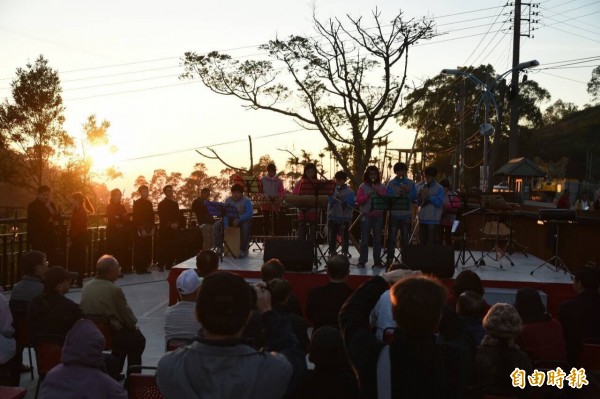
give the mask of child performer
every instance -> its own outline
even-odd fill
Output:
[[[409,202],[409,206],[407,210],[391,210],[388,229],[387,257],[386,262],[389,266],[393,262],[395,257],[396,239],[398,228],[401,232],[401,247],[404,252],[409,240],[409,232],[412,214],[412,203],[415,201],[417,193],[414,182],[406,177],[407,171],[407,164],[398,161],[393,168],[396,177],[388,182],[387,186],[389,195],[399,196],[404,198],[408,198]]]
[[[285,193],[282,180],[276,174],[277,170],[275,164],[271,163],[267,165],[267,174],[261,178],[261,183],[263,192],[263,196],[268,202],[263,203],[261,207],[264,217],[263,222],[264,220],[263,230],[265,235],[276,235],[279,231],[278,227],[279,223],[278,219],[278,215],[280,208],[279,204]]]
[[[349,236],[348,229],[351,221],[353,208],[355,201],[355,194],[351,188],[346,185],[347,175],[344,171],[338,171],[334,176],[336,184],[333,194],[328,199],[328,235],[329,255],[332,256],[336,254],[336,241],[338,233],[342,235],[342,254],[348,257],[349,241]]]
[[[375,195],[385,195],[387,191],[385,186],[381,184],[381,176],[377,166],[371,165],[366,168],[363,177],[363,183],[359,186],[357,194],[357,202],[360,207],[361,216],[361,230],[360,253],[358,264],[358,268],[364,268],[368,258],[368,241],[371,230],[373,234],[373,267],[383,267],[381,260],[382,237],[383,223],[383,211],[379,210],[372,210],[372,203],[371,198]]]
[[[314,241],[316,237],[317,209],[313,207],[309,208],[302,206],[298,206],[298,240],[305,240]],[[293,194],[298,195],[300,194],[300,189],[302,184],[314,184],[318,182],[316,165],[312,163],[305,164],[302,178],[297,182],[293,190]]]

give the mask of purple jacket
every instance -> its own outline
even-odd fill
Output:
[[[62,364],[58,365],[48,372],[42,386],[41,399],[73,399],[78,398],[82,399],[91,398],[100,399],[121,398],[126,399],[127,395],[122,386],[103,371],[105,366],[103,354],[105,343],[104,337],[92,321],[81,319],[74,324],[66,338],[62,353]]]

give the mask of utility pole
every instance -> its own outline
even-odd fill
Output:
[[[496,128],[494,134],[494,140],[492,146],[490,164],[490,170],[495,171],[498,167],[498,162],[501,138],[502,134],[502,125],[504,105],[505,94],[506,88],[506,80],[502,79],[498,85],[499,93],[499,97],[497,115]],[[493,187],[492,181],[493,180],[489,179],[488,184],[488,191],[492,191]]]
[[[519,70],[515,68],[519,63],[520,51],[521,21],[521,0],[515,0],[513,43],[513,68],[511,81],[510,100],[510,122],[509,145],[509,160],[517,157],[518,151],[518,144],[519,134],[518,130],[519,110],[518,96],[519,74]]]
[[[466,86],[466,79],[463,78],[461,89],[459,108],[460,116],[460,144],[459,171],[460,191],[465,192],[464,170],[465,160],[465,108]]]

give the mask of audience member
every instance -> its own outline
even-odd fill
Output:
[[[165,332],[165,341],[168,345],[169,340],[176,338],[192,339],[198,336],[201,328],[195,316],[195,307],[198,293],[202,280],[194,269],[187,269],[177,277],[176,286],[181,300],[174,305],[166,309],[165,316],[165,322],[164,326]]]
[[[446,298],[446,289],[436,278],[425,276],[414,276],[415,272],[404,270],[396,270],[391,272],[386,272],[372,278],[355,291],[341,309],[339,319],[346,350],[359,380],[361,397],[452,398],[460,397],[462,389],[460,385],[462,370],[455,365],[456,357],[454,349],[436,344],[434,333],[437,327]],[[390,345],[386,345],[371,333],[369,327],[369,313],[383,292],[399,279],[391,288],[392,311],[397,327],[394,338]]]
[[[197,254],[196,259],[196,268],[197,272],[200,277],[205,277],[211,273],[218,270],[219,261],[219,257],[213,250],[209,249],[203,249]]]
[[[324,326],[314,332],[310,343],[309,360],[315,365],[314,369],[308,371],[296,390],[289,398],[294,399],[327,399],[336,398],[353,399],[359,397],[358,382],[350,367],[344,348],[339,328]]]
[[[266,262],[261,266],[261,277],[263,282],[267,283],[275,278],[284,279],[285,268],[283,264],[280,260],[276,258],[272,258]],[[288,311],[291,313],[294,313],[300,316],[304,317],[301,304],[297,297],[292,293],[291,293],[286,306]]]
[[[21,357],[17,355],[17,344],[14,337],[15,331],[12,325],[13,319],[7,303],[1,290],[0,291],[0,386],[19,386],[20,380]]]
[[[378,339],[384,340],[384,334],[386,331],[393,333],[396,327],[396,323],[393,317],[392,310],[392,306],[390,294],[390,290],[388,289],[382,293],[377,302],[370,313],[370,324],[375,330],[375,334]],[[395,261],[389,268],[388,271],[392,271],[401,269],[406,270],[411,270],[409,266]]]
[[[159,217],[158,241],[159,245],[158,256],[159,254],[158,266],[159,272],[165,269],[170,270],[176,260],[176,253],[177,237],[179,229],[179,218],[180,220],[179,206],[174,197],[174,191],[172,185],[165,185],[163,191],[165,197],[158,205],[157,209]]]
[[[217,247],[222,251],[223,239],[223,229],[233,226],[240,228],[240,248],[230,248],[231,252],[239,250],[238,258],[244,258],[248,256],[249,242],[253,212],[253,208],[252,201],[243,194],[244,188],[239,184],[234,184],[231,188],[231,196],[224,201],[226,205],[234,207],[237,212],[237,217],[233,218],[228,216],[223,217],[223,219],[216,222],[213,226],[213,239]]]
[[[148,268],[150,265],[152,257],[152,239],[154,234],[155,220],[154,212],[152,203],[149,199],[149,190],[146,185],[142,185],[138,189],[139,196],[141,197],[134,201],[132,209],[132,222],[135,230],[134,235],[134,255],[133,262],[136,273],[141,274],[149,273]]]
[[[36,250],[32,250],[21,255],[20,263],[23,275],[20,281],[14,286],[10,296],[9,305],[10,309],[14,316],[15,312],[27,312],[31,300],[44,292],[44,285],[43,278],[48,266],[48,262],[44,253]]]
[[[37,334],[48,334],[66,337],[73,324],[83,316],[78,304],[64,296],[69,290],[71,282],[71,274],[61,266],[54,266],[47,269],[44,275],[44,292],[35,298],[30,303],[28,313],[28,322],[30,335],[34,341]]]
[[[92,321],[83,319],[75,323],[67,336],[63,347],[61,363],[50,370],[44,379],[41,391],[41,399],[78,399],[83,398],[110,399],[127,398],[127,394],[121,385],[106,373],[103,352],[105,345],[105,338]]]
[[[127,358],[128,367],[132,365],[141,365],[141,358],[146,342],[145,338],[137,326],[137,319],[128,304],[122,289],[115,284],[120,272],[120,268],[116,259],[109,255],[104,255],[98,260],[96,270],[97,276],[85,285],[81,293],[81,299],[80,306],[84,314],[108,316],[112,327],[113,353],[119,360],[120,366],[118,370],[122,370],[125,358]]]
[[[450,307],[454,309],[456,308],[456,303],[459,296],[464,292],[468,290],[474,292],[483,298],[484,292],[484,288],[480,277],[474,272],[470,270],[462,270],[456,277],[447,301]],[[484,301],[484,308],[481,314],[482,319],[490,308],[490,305]]]
[[[28,247],[33,250],[37,250],[43,252],[54,265],[57,261],[57,229],[58,225],[61,221],[61,215],[54,203],[50,199],[51,191],[50,187],[43,185],[38,188],[38,194],[36,199],[28,205],[27,212],[27,237]]]
[[[200,197],[194,200],[192,204],[192,209],[196,216],[196,221],[202,236],[202,249],[213,249],[213,225],[215,221],[214,217],[209,214],[206,203],[210,198],[210,189],[205,187],[200,191]]]
[[[456,307],[456,311],[465,331],[472,337],[476,345],[480,345],[485,335],[485,330],[482,325],[482,313],[483,315],[487,304],[479,294],[473,291],[468,290],[459,295]]]
[[[511,397],[528,397],[528,390],[513,386],[510,376],[515,368],[523,369],[528,376],[532,370],[532,364],[527,354],[519,349],[515,342],[521,331],[522,327],[521,319],[517,311],[512,305],[504,303],[497,303],[491,307],[484,319],[483,324],[486,334],[476,355],[474,365],[474,389],[477,393]]]
[[[69,246],[68,269],[78,273],[76,284],[80,289],[83,285],[83,279],[85,272],[85,267],[87,247],[89,238],[87,228],[88,218],[88,214],[93,213],[94,209],[88,198],[78,191],[71,195],[70,200],[72,207],[72,213],[69,231]]]
[[[170,399],[198,397],[232,398],[281,398],[286,392],[293,390],[306,368],[304,354],[290,327],[289,321],[278,312],[271,309],[271,296],[264,283],[253,288],[240,276],[229,272],[215,272],[204,278],[198,296],[196,307],[196,315],[203,328],[203,336],[185,348],[165,354],[158,363],[157,382],[164,397]],[[249,318],[253,305],[261,312],[267,340],[266,350],[258,351],[247,345],[241,337],[243,329]]]
[[[600,338],[600,296],[598,292],[600,285],[600,272],[596,267],[587,265],[580,268],[574,275],[573,286],[577,296],[562,303],[559,308],[558,317],[562,325],[567,349],[567,357],[570,364],[576,364],[581,350],[584,339],[591,338]]]
[[[520,288],[516,294],[515,307],[519,313],[523,323],[523,328],[515,343],[528,354],[533,362],[542,360],[567,362],[567,355],[562,326],[560,322],[547,313],[538,291],[531,288]]]
[[[326,269],[329,278],[329,282],[323,286],[310,289],[307,294],[306,315],[309,321],[313,324],[314,330],[326,325],[338,326],[338,317],[339,311],[344,303],[353,291],[346,283],[349,273],[349,269],[350,265],[347,257],[343,255],[334,255],[327,260]]]

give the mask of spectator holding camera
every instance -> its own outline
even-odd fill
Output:
[[[199,291],[195,314],[203,327],[203,337],[197,339],[187,347],[165,354],[158,363],[157,382],[165,399],[198,397],[209,398],[280,398],[294,388],[306,369],[305,355],[292,331],[288,320],[271,307],[271,294],[263,283],[251,288],[239,274],[218,271],[211,274],[204,279]],[[258,351],[250,346],[242,338],[242,333],[254,305],[260,311],[266,335],[266,350]]]

